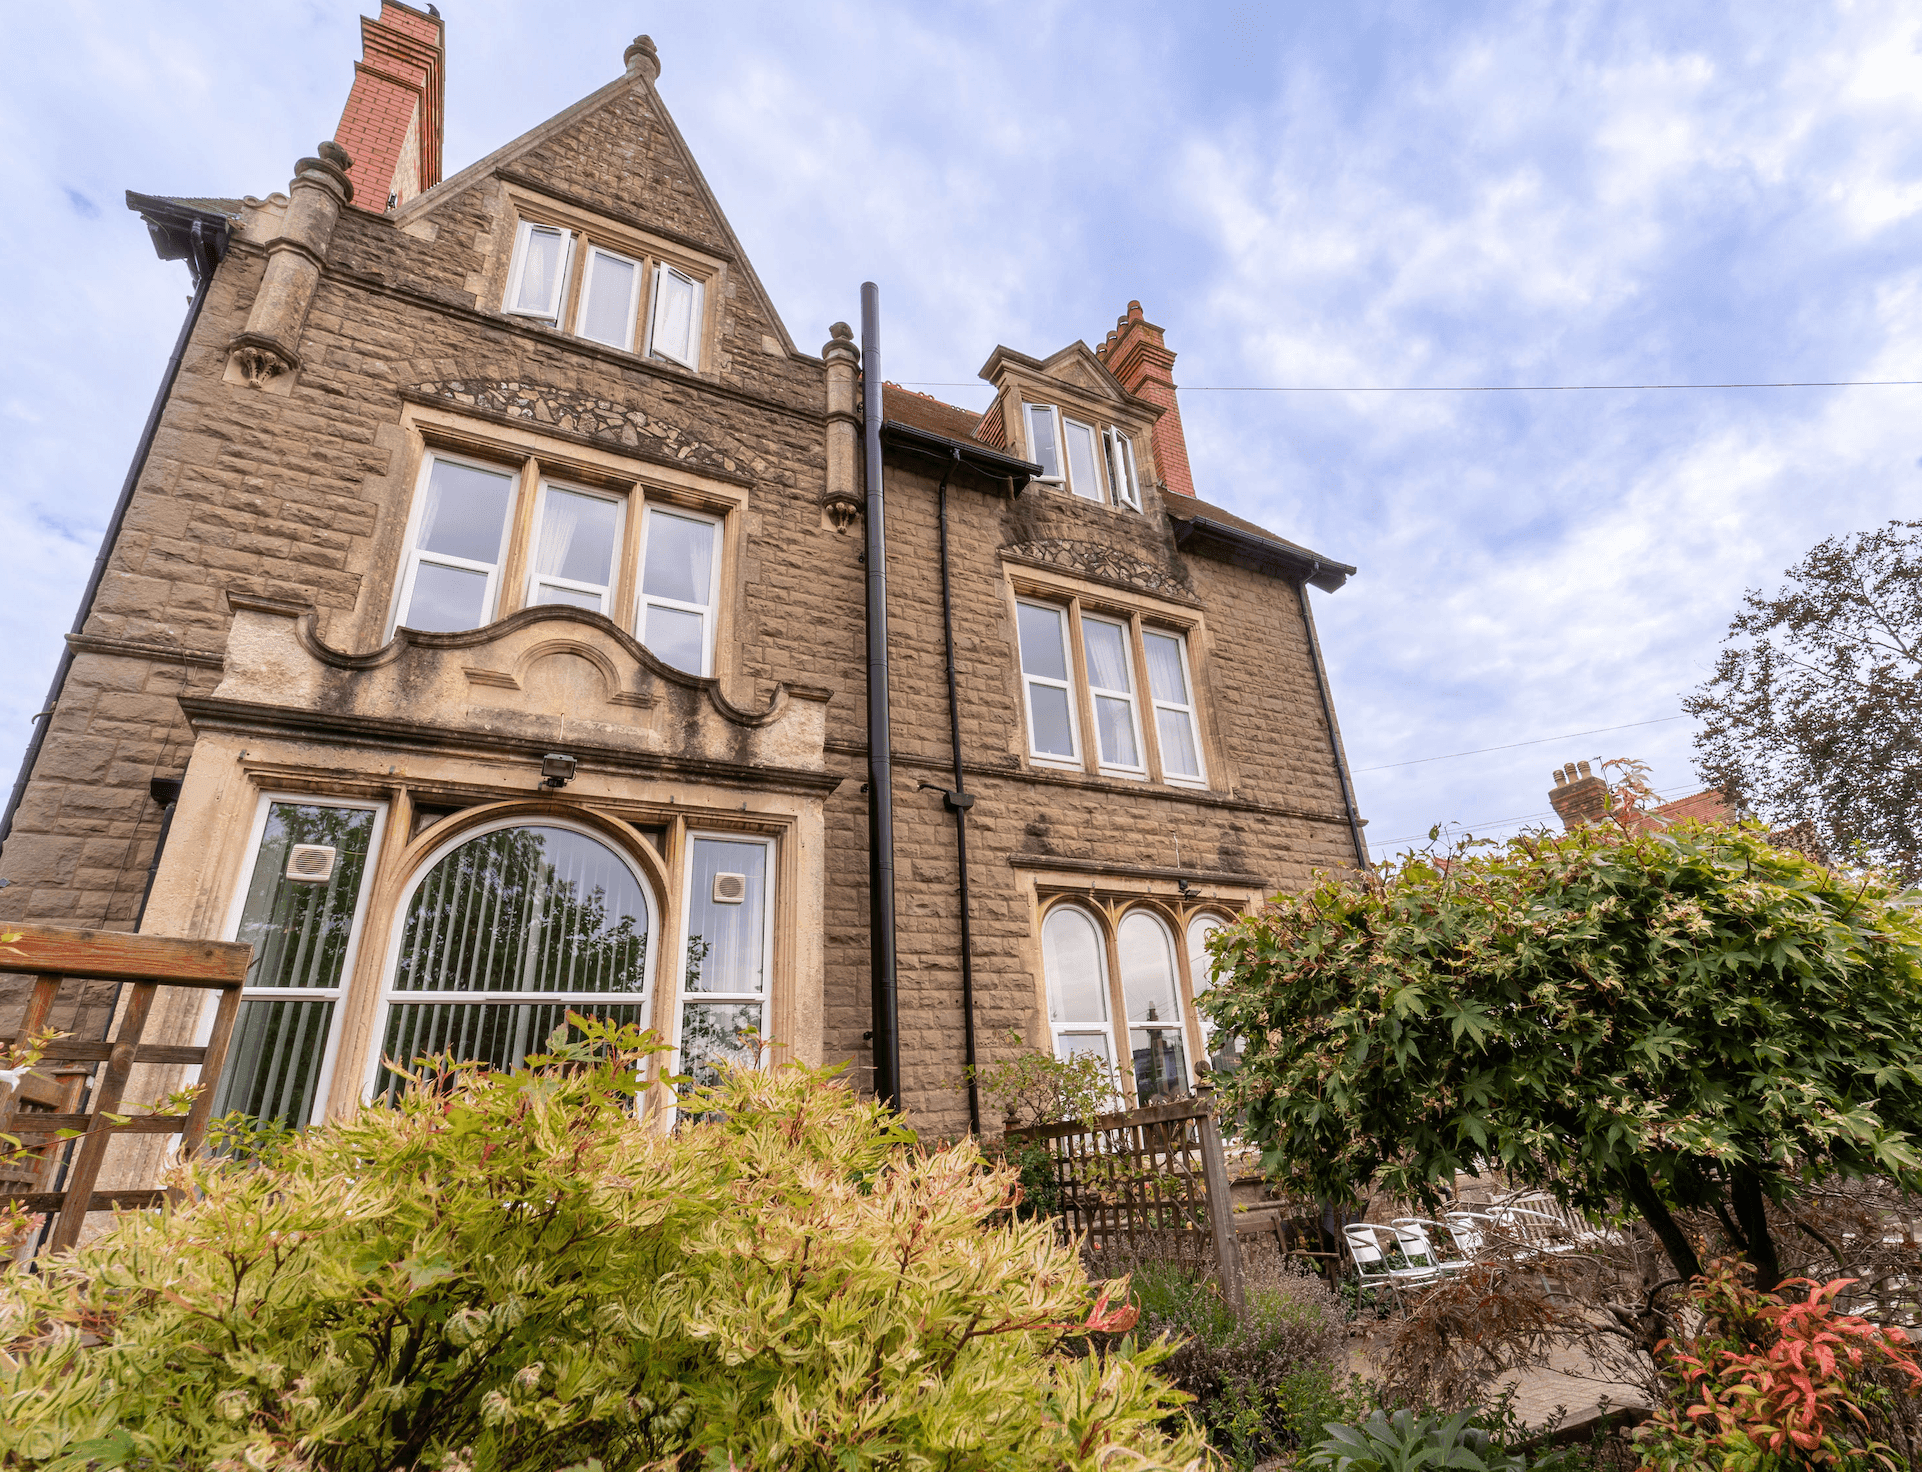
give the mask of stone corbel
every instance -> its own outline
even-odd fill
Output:
[[[826,430],[827,474],[822,499],[824,524],[844,534],[861,513],[862,501],[856,489],[856,474],[859,418],[855,411],[855,382],[860,356],[850,325],[840,321],[830,327],[830,340],[821,351],[827,367],[828,412]]]
[[[290,393],[300,367],[298,345],[341,209],[353,198],[349,156],[336,142],[321,142],[315,156],[298,160],[280,233],[268,243],[268,260],[245,327],[230,343],[226,379],[283,394]]]

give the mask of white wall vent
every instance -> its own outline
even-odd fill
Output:
[[[333,877],[337,853],[334,846],[306,844],[297,844],[290,847],[285,875],[288,880],[303,883],[325,883]]]
[[[723,872],[714,874],[712,890],[712,902],[723,904],[740,904],[745,901],[747,890],[747,880],[744,874]]]

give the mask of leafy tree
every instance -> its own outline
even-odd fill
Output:
[[[93,1245],[0,1280],[0,1467],[375,1472],[401,1467],[460,1472],[726,1468],[866,1472],[873,1468],[1201,1469],[1205,1452],[1152,1367],[1166,1345],[1068,1353],[1133,1321],[1094,1292],[1049,1223],[1011,1221],[1011,1173],[987,1170],[971,1144],[923,1152],[888,1112],[815,1070],[733,1071],[701,1103],[713,1116],[666,1131],[633,1110],[648,1043],[636,1031],[573,1018],[584,1036],[512,1075],[448,1061],[389,1107],[371,1106],[270,1147],[259,1166],[204,1160],[191,1169],[191,1205],[124,1216]]]
[[[1913,883],[1922,876],[1922,522],[1894,521],[1874,532],[1825,540],[1787,571],[1785,587],[1773,597],[1751,589],[1733,622],[1713,676],[1682,705],[1704,723],[1696,738],[1698,773],[1732,799],[1765,810],[1778,825],[1809,820],[1836,854],[1863,851]]]
[[[1286,1187],[1326,1199],[1351,1200],[1366,1182],[1435,1206],[1435,1187],[1480,1157],[1581,1211],[1605,1212],[1625,1202],[1647,1221],[1683,1280],[1702,1268],[1674,1209],[1714,1210],[1770,1289],[1781,1276],[1763,1202],[1784,1199],[1802,1174],[1885,1175],[1922,1187],[1922,927],[1911,901],[1869,876],[1846,881],[1746,828],[1688,824],[1639,836],[1601,824],[1436,862],[1412,856],[1396,874],[1361,885],[1334,879],[1275,903],[1212,939],[1223,977],[1201,1003],[1220,1025],[1248,1040],[1248,1052],[1224,1091]]]

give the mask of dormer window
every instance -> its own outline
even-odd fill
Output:
[[[503,308],[508,314],[533,319],[609,347],[663,359],[695,371],[700,367],[705,280],[687,265],[614,248],[614,244],[559,226],[523,218],[518,227]],[[649,306],[644,316],[639,309],[644,292]]]
[[[1140,510],[1140,499],[1130,436],[1112,426],[1099,429],[1048,404],[1025,404],[1030,458],[1044,468],[1039,480],[1063,487],[1075,496],[1092,501]]]

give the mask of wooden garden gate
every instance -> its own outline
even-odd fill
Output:
[[[120,1134],[176,1134],[183,1154],[198,1148],[206,1128],[251,955],[250,945],[0,923],[0,934],[19,933],[0,953],[0,972],[36,978],[21,1024],[10,1041],[16,1050],[45,1029],[64,983],[94,980],[116,981],[123,988],[111,1037],[91,1041],[67,1036],[45,1045],[39,1061],[12,1085],[0,1077],[0,1135],[18,1139],[18,1149],[0,1139],[0,1207],[12,1205],[56,1216],[49,1246],[57,1250],[76,1244],[88,1211],[159,1206],[166,1194],[157,1187],[99,1192],[95,1188],[110,1138]],[[121,1109],[130,1072],[136,1064],[199,1064],[204,1086],[185,1115],[115,1116]],[[162,986],[218,992],[211,1033],[204,1047],[143,1042],[147,1021]]]

